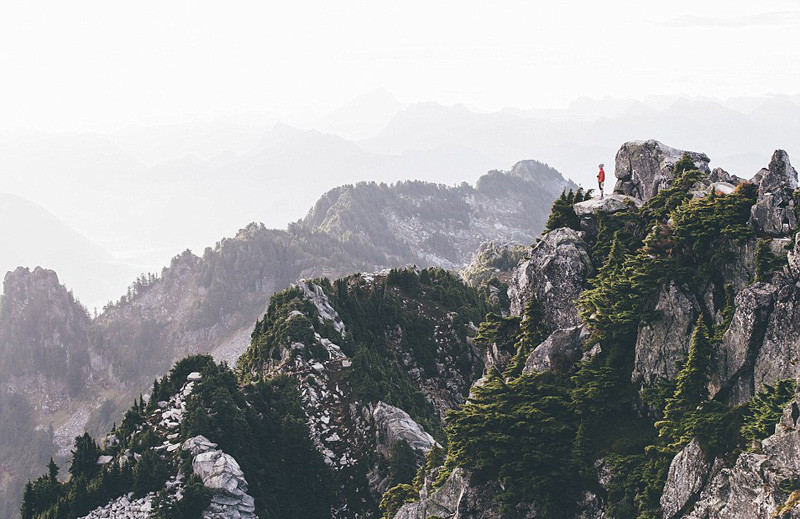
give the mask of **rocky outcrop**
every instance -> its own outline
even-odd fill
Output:
[[[583,289],[586,281],[595,271],[588,253],[588,246],[578,232],[568,228],[559,228],[548,233],[533,248],[530,259],[520,263],[515,272],[509,290],[511,314],[521,315],[531,295],[537,298],[544,311],[544,322],[550,330],[578,326],[578,312],[575,302]]]
[[[611,213],[640,208],[643,202],[635,197],[612,193],[601,198],[597,197],[581,202],[574,204],[574,211],[580,217],[601,213]]]
[[[256,519],[254,498],[247,494],[248,486],[238,462],[231,456],[217,449],[217,445],[202,436],[197,436],[189,439],[184,443],[182,448],[193,455],[192,470],[202,481],[205,486],[214,492],[209,507],[203,512],[203,519]]]
[[[710,392],[712,397],[722,392],[721,398],[731,403],[741,403],[747,401],[754,393],[755,388],[752,376],[753,365],[761,347],[768,320],[773,311],[776,289],[774,285],[763,283],[755,283],[741,291],[735,298],[735,310],[730,324],[722,339],[720,347],[715,349],[712,359],[712,372],[710,384]]]
[[[417,453],[421,460],[436,443],[431,435],[429,434],[403,410],[380,401],[375,405],[372,414],[375,425],[376,443],[376,451],[388,459],[390,455],[391,448],[399,441],[406,441],[411,448]]]
[[[152,502],[156,497],[156,493],[150,493],[138,499],[134,499],[132,492],[113,500],[106,505],[96,509],[80,519],[147,519],[152,517],[153,508]]]
[[[710,173],[708,165],[711,160],[703,153],[684,151],[669,147],[655,140],[633,141],[625,143],[617,153],[615,161],[615,175],[618,179],[615,188],[615,192],[635,197],[643,201],[647,201],[660,191],[669,186],[674,178],[674,165],[684,154],[688,155],[701,172]]]
[[[711,464],[703,452],[698,441],[694,439],[679,453],[675,457],[670,466],[666,483],[660,501],[665,519],[671,519],[678,516],[691,501],[695,499],[705,484],[711,468]]]
[[[423,464],[426,455],[436,443],[432,436],[428,433],[403,410],[382,402],[378,402],[372,411],[375,433],[375,452],[383,459],[377,462],[368,475],[371,490],[378,496],[387,490],[391,484],[391,476],[381,469],[381,465],[391,460],[392,449],[398,441],[405,441],[416,454],[418,463]]]
[[[770,236],[785,235],[797,229],[797,220],[793,195],[794,190],[798,188],[798,174],[791,164],[787,153],[782,150],[776,150],[767,168],[763,169],[751,180],[758,185],[758,198],[756,203],[751,209],[751,224],[759,233]]]
[[[781,379],[796,377],[800,371],[800,288],[794,284],[786,283],[776,290],[774,308],[767,323],[762,343],[755,361],[753,377],[755,389],[764,384],[772,384]]]
[[[535,372],[552,371],[566,368],[575,364],[582,357],[584,346],[590,335],[588,327],[584,326],[577,326],[569,328],[556,330],[543,342],[532,351],[527,360],[522,374],[530,374]]]
[[[427,485],[421,492],[419,501],[403,505],[393,519],[427,519],[437,517],[455,519],[470,519],[474,518],[491,519],[499,519],[503,517],[498,509],[498,504],[494,497],[500,491],[499,484],[493,482],[475,486],[469,484],[469,474],[461,468],[456,468],[441,486],[434,490]]]
[[[648,322],[643,322],[639,327],[635,349],[635,359],[632,379],[634,383],[650,385],[659,379],[666,378],[671,379],[677,374],[678,366],[685,358],[689,348],[690,339],[695,322],[700,311],[700,306],[693,295],[687,294],[687,290],[678,286],[673,281],[661,289],[655,308],[658,317]]]
[[[728,519],[780,517],[785,519],[798,517],[796,490],[800,472],[800,431],[797,423],[800,412],[797,399],[786,407],[773,435],[762,441],[758,452],[741,453],[731,466],[725,466],[719,462],[714,463],[709,479],[691,508],[683,517],[690,519]],[[676,479],[693,479],[688,471],[676,471]],[[690,463],[686,469],[693,469]]]

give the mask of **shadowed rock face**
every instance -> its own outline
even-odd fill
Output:
[[[632,378],[633,382],[642,382],[648,385],[660,378],[674,378],[678,371],[678,364],[684,360],[689,348],[690,338],[700,307],[695,298],[673,282],[662,288],[655,310],[659,316],[651,322],[643,323],[639,328],[635,351],[635,363]]]
[[[674,165],[685,154],[689,155],[699,170],[704,173],[711,173],[708,166],[710,159],[704,153],[685,151],[669,147],[655,140],[633,141],[624,144],[617,153],[615,161],[615,175],[618,179],[615,188],[616,192],[635,197],[643,201],[647,201],[660,191],[669,186],[674,178]]]

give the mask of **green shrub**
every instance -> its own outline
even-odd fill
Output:
[[[380,503],[380,509],[383,519],[393,519],[399,509],[407,502],[412,502],[418,498],[418,495],[410,484],[401,484],[391,488],[384,493]]]
[[[761,440],[774,433],[774,428],[782,413],[784,408],[795,397],[796,383],[792,378],[779,381],[773,385],[765,384],[748,403],[744,420],[741,429],[742,436],[750,444],[755,441]]]

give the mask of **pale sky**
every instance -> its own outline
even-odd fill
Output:
[[[29,127],[45,129],[76,129],[153,117],[212,115],[258,111],[288,113],[303,109],[333,107],[374,88],[385,87],[405,103],[431,100],[491,111],[505,107],[560,107],[581,96],[635,98],[658,94],[689,94],[724,98],[771,93],[795,95],[800,92],[800,9],[796,0],[676,0],[659,3],[623,0],[569,2],[499,1],[361,1],[315,2],[89,1],[8,1],[0,2],[0,127]]]

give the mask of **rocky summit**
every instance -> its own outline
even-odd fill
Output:
[[[233,367],[204,355],[183,358],[126,412],[124,419],[99,444],[87,435],[76,438],[68,478],[59,477],[56,465],[25,488],[23,519],[58,517],[59,510],[90,517],[332,518],[729,519],[759,517],[800,518],[800,362],[800,239],[797,235],[797,173],[781,149],[749,181],[710,166],[706,154],[678,150],[653,140],[625,143],[617,155],[617,189],[600,200],[580,190],[555,199],[545,232],[533,243],[512,245],[503,237],[479,247],[463,277],[438,268],[397,268],[336,278],[304,279],[273,295],[251,332],[249,345]],[[345,190],[329,200],[328,209],[352,196]],[[321,205],[314,219],[336,227]]]

